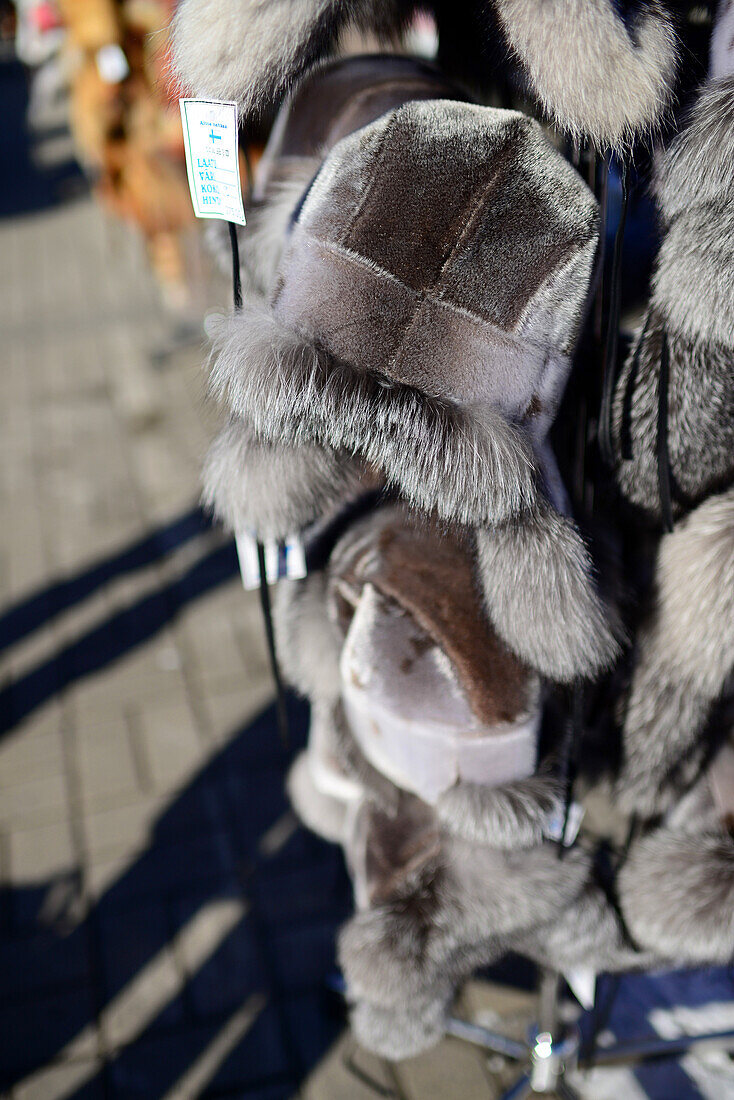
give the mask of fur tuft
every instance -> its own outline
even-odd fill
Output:
[[[383,1058],[393,1061],[414,1057],[436,1045],[442,1038],[445,1032],[446,999],[438,997],[434,1000],[425,999],[399,1009],[380,1006],[366,1002],[356,1004],[350,1014],[351,1028],[358,1042],[366,1049]]]
[[[620,873],[619,892],[621,907],[630,931],[641,946],[680,963],[730,963],[734,954],[734,840],[725,834],[689,835],[661,829],[634,845]]]
[[[499,849],[526,848],[542,842],[551,816],[561,805],[561,793],[557,780],[549,776],[534,775],[514,783],[494,788],[479,784],[459,783],[441,795],[436,808],[439,819],[445,831],[474,843],[487,844]]]
[[[180,0],[172,25],[173,67],[176,77],[189,93],[200,98],[213,98],[238,102],[244,117],[275,107],[293,84],[336,49],[342,31],[351,24],[371,31],[384,40],[398,37],[413,4],[403,0],[215,0]]]
[[[298,532],[338,504],[359,492],[361,467],[355,460],[314,444],[298,446],[282,445],[258,438],[241,420],[233,418],[212,443],[206,458],[203,474],[204,489],[203,500],[227,526],[236,532],[244,529],[255,532],[260,540],[285,538]]]
[[[653,301],[673,331],[690,340],[699,340],[712,345],[718,342],[725,346],[730,356],[734,341],[734,289],[729,275],[734,259],[734,77],[719,81],[709,81],[704,87],[693,109],[688,123],[663,157],[656,185],[656,196],[667,230],[660,249],[653,285]]]
[[[338,632],[329,620],[326,611],[326,581],[323,572],[314,572],[302,581],[281,580],[275,589],[274,620],[278,652],[284,673],[290,683],[308,699],[333,703],[339,698],[341,685],[339,666],[341,643]]]
[[[535,95],[558,126],[577,139],[588,138],[601,147],[622,148],[657,125],[669,104],[677,59],[677,44],[671,15],[657,0],[641,5],[636,19],[629,32],[611,0],[494,0],[508,42],[525,67]]]
[[[263,304],[249,302],[243,312],[229,318],[210,319],[209,331],[214,343],[214,362],[210,387],[260,434],[294,446],[313,442],[359,454],[368,462],[380,467],[411,504],[429,511],[435,509],[442,519],[466,524],[502,522],[532,504],[537,493],[531,451],[520,433],[493,409],[469,410],[368,372],[359,372],[331,360],[306,338],[278,322]]]
[[[480,529],[476,535],[480,577],[487,611],[493,625],[506,643],[520,658],[549,679],[565,682],[595,675],[611,666],[620,649],[593,581],[591,559],[578,532],[572,523],[547,506],[541,506],[534,512],[490,529]]]
[[[692,204],[701,205],[715,203],[726,207],[734,195],[734,75],[718,81],[709,81],[704,85],[692,110],[686,125],[665,152],[657,177],[655,191],[663,217],[668,220],[687,211]]]
[[[705,748],[700,736],[714,702],[722,692],[734,666],[734,489],[704,503],[660,541],[656,572],[658,591],[652,618],[640,631],[637,662],[628,699],[623,731],[624,763],[619,783],[619,796],[628,809],[650,816],[667,809],[696,774]]]

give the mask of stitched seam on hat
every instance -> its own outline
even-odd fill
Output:
[[[397,109],[393,114],[380,139],[376,150],[373,156],[373,165],[361,197],[353,214],[348,223],[339,243],[343,244],[358,225],[365,212],[365,208],[377,175],[386,154],[386,146],[387,140],[396,126],[397,114]]]
[[[322,240],[301,229],[299,234],[305,243],[314,244],[317,248],[331,253],[356,265],[381,278],[388,280],[418,300],[411,318],[411,328],[416,314],[427,299],[405,283],[395,275],[368,258],[338,242]],[[459,316],[481,332],[488,330],[500,341],[504,341],[519,351],[534,349],[542,353],[544,360],[550,357],[547,345],[503,329],[488,319],[473,313],[465,307],[443,298],[433,299],[433,304]],[[555,361],[562,359],[566,360],[570,357],[558,349],[552,349],[555,353]]]

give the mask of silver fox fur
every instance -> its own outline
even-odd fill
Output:
[[[172,25],[173,69],[184,88],[197,97],[238,101],[245,116],[276,105],[297,79],[334,51],[343,29],[350,24],[366,28],[386,40],[395,39],[414,4],[400,0],[216,0],[180,0]]]
[[[663,330],[668,338],[669,360],[668,447],[674,491],[674,515],[728,486],[734,474],[734,280],[730,279],[734,261],[734,78],[708,82],[701,92],[688,123],[663,156],[658,172],[656,192],[665,231],[655,271],[648,322],[620,375],[615,394],[614,413],[618,481],[624,496],[656,518],[661,516],[656,457],[659,378]]]
[[[245,529],[254,531],[260,539],[283,538],[296,533],[338,504],[359,493],[361,466],[357,460],[328,448],[306,443],[297,447],[260,438],[238,418],[231,418],[230,422],[217,436],[207,453],[203,473],[203,500],[227,526],[236,532]]]
[[[361,454],[366,461],[383,468],[389,480],[401,490],[408,502],[429,511],[435,509],[441,518],[461,523],[498,522],[531,505],[537,496],[531,450],[521,434],[492,408],[470,410],[364,371],[359,373],[329,359],[309,339],[277,321],[263,303],[249,299],[241,313],[229,318],[209,318],[208,331],[213,341],[212,390],[259,433],[293,445],[315,442]]]
[[[600,146],[624,147],[640,134],[652,129],[660,120],[669,104],[677,59],[676,38],[672,16],[659,2],[641,6],[631,35],[608,0],[494,0],[508,41],[527,71],[532,88],[547,113],[563,129],[578,138],[589,138]]]
[[[656,571],[657,591],[653,613],[639,633],[637,662],[628,698],[623,732],[624,762],[619,784],[619,797],[629,809],[649,816],[667,809],[695,775],[705,748],[699,740],[712,704],[720,697],[734,668],[734,489],[706,501],[660,541]]]
[[[567,681],[580,676],[591,676],[611,666],[619,651],[619,645],[609,624],[604,606],[593,584],[591,559],[578,532],[572,523],[547,506],[541,505],[532,512],[476,532],[479,572],[486,606],[492,623],[511,649],[542,674],[554,680]]]
[[[283,446],[316,443],[361,454],[365,461],[381,467],[410,503],[452,522],[494,525],[477,533],[480,567],[487,608],[495,628],[515,652],[543,674],[560,681],[591,674],[610,666],[619,649],[592,581],[589,556],[575,528],[546,505],[537,501],[533,460],[529,446],[518,431],[492,408],[466,409],[364,371],[358,373],[326,357],[313,343],[277,321],[262,303],[249,301],[242,314],[208,322],[213,344],[212,390],[259,432]]]
[[[624,915],[631,932],[640,945],[680,963],[730,963],[734,955],[734,839],[722,832],[694,835],[670,829],[660,829],[634,845],[620,874],[619,891]]]
[[[509,44],[528,75],[530,86],[553,121],[572,135],[588,137],[599,145],[619,148],[657,125],[668,104],[677,61],[677,43],[671,15],[659,0],[641,4],[630,32],[609,0],[494,0],[494,7]],[[195,96],[239,101],[243,114],[251,115],[277,104],[294,83],[336,50],[343,30],[355,26],[395,43],[416,8],[432,6],[412,0],[218,0],[181,0],[173,24],[173,68],[183,86]],[[450,16],[459,28],[481,18],[480,0],[471,0]],[[436,3],[440,29],[445,14]]]

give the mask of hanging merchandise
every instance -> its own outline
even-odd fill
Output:
[[[291,802],[306,826],[344,849],[356,911],[340,932],[338,953],[355,1033],[364,1046],[390,1059],[419,1053],[446,1034],[454,993],[475,969],[513,950],[589,992],[598,973],[729,961],[734,954],[734,780],[731,702],[734,638],[734,295],[729,273],[734,225],[734,105],[730,7],[722,2],[711,42],[712,72],[702,83],[700,59],[708,38],[708,7],[610,0],[271,0],[181,0],[173,25],[173,51],[182,92],[236,102],[244,128],[279,108],[252,183],[246,229],[212,225],[207,232],[224,270],[233,262],[244,296],[233,316],[210,318],[212,392],[228,416],[205,461],[205,500],[239,540],[299,546],[303,579],[279,581],[274,601],[277,648],[285,679],[311,704],[310,738],[287,776]],[[417,9],[430,12],[436,28],[437,65],[393,54],[334,58],[346,34],[368,32],[400,49]],[[661,225],[655,238],[642,194],[648,169]],[[629,236],[644,222],[647,236],[630,277]]]
[[[666,528],[657,550],[652,608],[641,624],[636,646],[636,660],[624,718],[624,760],[619,793],[630,809],[649,817],[669,808],[697,776],[711,750],[705,728],[734,668],[734,461],[734,228],[734,54],[718,52],[717,64],[728,69],[704,83],[684,128],[661,157],[654,189],[662,219],[663,235],[644,324],[620,377],[615,398],[616,477],[624,497],[642,511],[650,523]]]
[[[544,138],[537,123],[519,114],[443,100],[407,104],[341,140],[328,155],[299,207],[284,250],[271,301],[248,299],[239,315],[209,326],[214,346],[211,386],[258,436],[281,445],[318,444],[360,455],[414,506],[476,529],[484,595],[491,620],[512,649],[544,674],[563,681],[608,667],[618,649],[592,580],[589,556],[575,526],[560,513],[566,499],[546,439],[570,366],[570,357],[584,308],[597,240],[597,203],[576,174]]]

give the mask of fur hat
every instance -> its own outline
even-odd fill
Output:
[[[584,309],[597,241],[598,208],[590,192],[530,119],[518,114],[448,100],[407,103],[339,141],[325,160],[297,210],[282,255],[270,303],[247,301],[243,312],[214,326],[212,385],[257,436],[284,445],[315,444],[352,454],[380,470],[409,502],[448,521],[477,526],[485,595],[493,624],[519,654],[545,675],[565,680],[594,672],[610,662],[617,648],[590,578],[589,557],[575,528],[550,507],[548,492],[562,505],[558,476],[545,440],[570,368],[570,358]],[[511,593],[530,577],[533,584],[516,595],[529,619],[520,625]]]
[[[605,146],[619,147],[655,126],[669,103],[676,66],[677,48],[672,15],[661,0],[646,3],[591,0],[457,0],[452,4],[414,0],[216,0],[180,0],[173,27],[175,71],[184,86],[194,95],[238,100],[245,115],[274,106],[297,81],[337,49],[342,32],[351,27],[369,31],[386,40],[398,40],[417,10],[428,8],[435,16],[439,37],[439,59],[449,66],[460,61],[462,74],[468,71],[486,87],[491,87],[493,73],[487,71],[486,51],[493,39],[503,41],[527,81],[529,90],[562,130]]]
[[[343,845],[354,884],[357,913],[340,932],[339,955],[347,983],[355,1033],[364,1045],[387,1057],[407,1057],[435,1043],[443,1034],[446,1008],[459,981],[503,952],[511,940],[559,920],[588,887],[591,859],[579,849],[559,863],[556,848],[543,839],[560,804],[557,780],[534,771],[535,733],[528,732],[529,754],[508,756],[506,740],[539,705],[537,678],[512,657],[492,630],[473,586],[473,559],[459,532],[436,532],[401,506],[381,508],[350,528],[336,543],[324,572],[279,588],[277,622],[279,643],[288,675],[312,700],[312,720],[308,749],[297,760],[289,776],[289,792],[300,817],[316,832]],[[378,730],[366,737],[359,704],[366,696]],[[435,705],[437,685],[444,696],[439,713]],[[429,695],[433,705],[427,714],[420,695]]]
[[[249,294],[268,299],[272,293],[277,272],[295,214],[326,153],[344,136],[375,121],[385,112],[410,101],[461,95],[436,68],[414,59],[386,56],[338,60],[303,81],[277,118],[264,153],[257,166],[246,228],[238,231],[242,284]],[[314,443],[295,446],[258,435],[249,422],[232,415],[209,450],[204,468],[204,500],[232,530],[254,530],[261,539],[283,539],[330,514],[378,482],[373,471],[349,452]],[[231,251],[226,225],[215,221],[209,228],[209,238],[224,274],[231,271]]]

